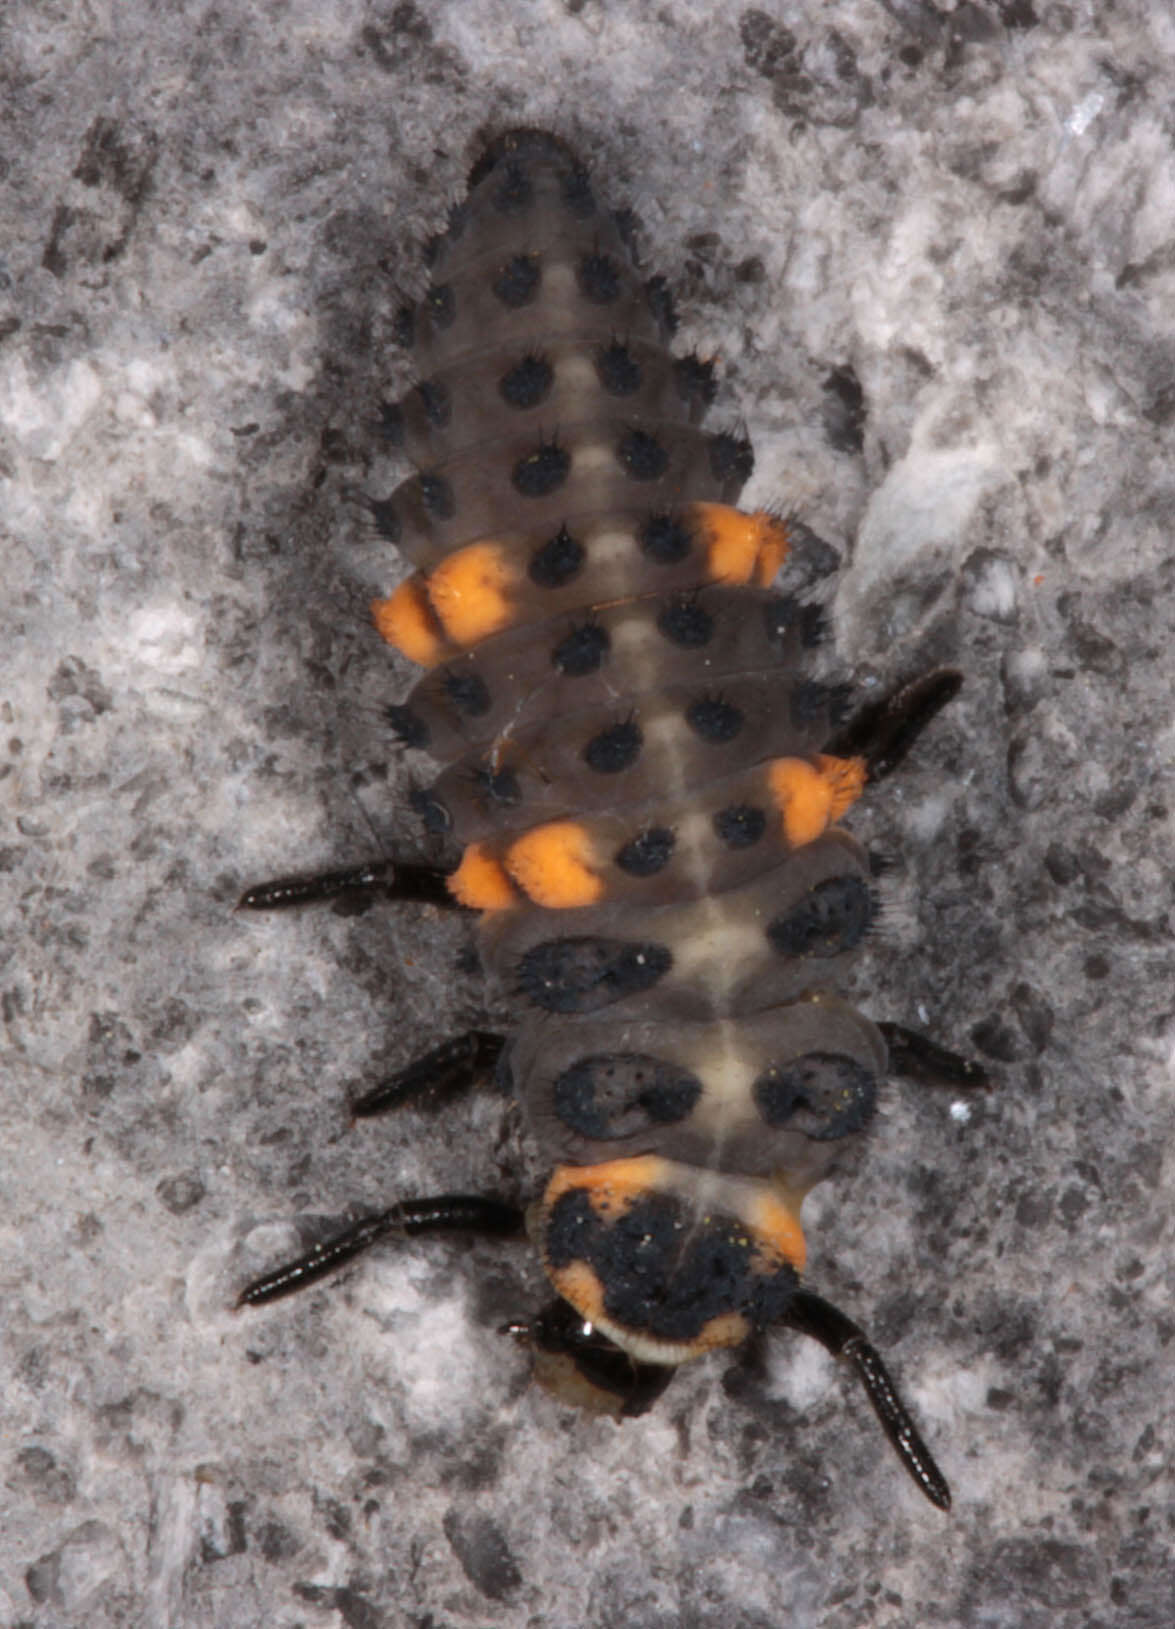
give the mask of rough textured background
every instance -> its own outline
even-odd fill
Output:
[[[0,1619],[5,1625],[462,1626],[1168,1626],[1172,1616],[1172,1199],[1171,768],[1175,26],[1164,4],[806,0],[749,10],[727,0],[433,0],[50,7],[8,0],[0,24],[0,524],[3,540],[3,1275]],[[681,1374],[655,1414],[624,1428],[575,1418],[526,1386],[526,1358],[494,1329],[540,1293],[534,1264],[477,1246],[389,1249],[306,1298],[248,1316],[227,1310],[240,1283],[353,1203],[449,1188],[519,1192],[529,1177],[511,1106],[487,1092],[467,1107],[347,1129],[346,1095],[479,1012],[458,926],[417,911],[246,919],[231,912],[241,885],[280,871],[367,858],[416,840],[377,707],[409,682],[368,630],[364,603],[398,568],[374,543],[358,494],[387,489],[369,422],[405,380],[389,340],[392,315],[485,133],[515,122],[548,123],[581,145],[604,192],[639,212],[647,262],[676,279],[686,342],[717,353],[760,456],[750,500],[787,503],[844,563],[822,586],[836,606],[837,660],[867,683],[954,658],[969,682],[903,777],[877,792],[855,826],[896,859],[888,927],[860,968],[866,1005],[993,1059],[1002,1086],[968,1115],[941,1093],[895,1086],[865,1164],[811,1203],[812,1281],[862,1319],[891,1358],[956,1490],[955,1514],[940,1518],[905,1481],[851,1382],[804,1342],[784,1339],[724,1383],[721,1361]]]

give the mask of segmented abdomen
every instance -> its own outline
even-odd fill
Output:
[[[601,209],[575,156],[556,138],[523,131],[490,148],[433,259],[431,290],[405,327],[422,380],[390,417],[419,471],[375,511],[417,573],[374,609],[383,636],[431,669],[391,717],[401,738],[447,766],[417,804],[429,828],[450,833],[464,853],[452,890],[480,910],[484,961],[520,1005],[512,1069],[537,1137],[555,1165],[590,1168],[654,1154],[679,1213],[715,1202],[680,1166],[730,1179],[772,1177],[794,1212],[839,1140],[867,1124],[886,1053],[877,1029],[828,992],[871,920],[868,862],[856,842],[833,825],[862,788],[862,764],[820,753],[833,732],[832,695],[804,672],[812,622],[797,602],[769,588],[786,554],[786,530],[774,516],[730,508],[753,466],[745,439],[699,428],[714,391],[707,364],[670,355],[671,312],[660,284],[642,284],[617,223]],[[789,1235],[775,1252],[793,1279],[803,1248]],[[751,1187],[722,1189],[732,1216],[746,1216]],[[641,1166],[645,1195],[663,1181]]]

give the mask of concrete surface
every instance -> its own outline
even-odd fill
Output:
[[[11,0],[0,17],[0,534],[3,540],[3,1087],[0,1623],[13,1626],[599,1626],[764,1629],[769,1626],[1168,1626],[1175,1618],[1172,1481],[1172,675],[1175,368],[1175,22],[1166,4],[947,3],[474,0],[61,6]],[[868,687],[949,658],[968,675],[962,698],[853,825],[892,858],[886,926],[860,964],[861,1004],[989,1058],[1001,1085],[982,1103],[895,1084],[865,1163],[812,1202],[811,1281],[863,1321],[891,1359],[956,1491],[944,1519],[904,1479],[849,1378],[795,1338],[724,1379],[721,1361],[681,1374],[654,1414],[624,1427],[574,1417],[528,1386],[526,1356],[494,1331],[542,1293],[526,1252],[433,1243],[384,1251],[297,1302],[234,1316],[239,1285],[357,1204],[449,1188],[521,1193],[533,1178],[510,1104],[489,1092],[450,1112],[347,1127],[347,1094],[480,1014],[459,926],[418,909],[244,919],[231,910],[242,885],[275,874],[419,847],[379,708],[410,683],[368,630],[365,602],[398,574],[359,501],[395,479],[369,426],[407,379],[390,339],[395,311],[486,133],[530,121],[578,142],[605,194],[639,214],[646,261],[676,283],[686,342],[721,357],[726,388],[714,421],[745,419],[760,458],[748,499],[789,506],[821,541],[839,665]]]

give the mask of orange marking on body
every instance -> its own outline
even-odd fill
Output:
[[[595,846],[588,828],[574,821],[559,821],[535,827],[516,840],[507,851],[504,863],[510,876],[533,902],[547,909],[567,909],[594,904],[604,892],[604,882],[594,870]]]
[[[778,518],[764,511],[746,513],[730,506],[708,503],[699,503],[692,506],[692,512],[704,532],[709,577],[715,581],[744,585],[753,579],[762,587],[771,582],[787,555],[789,544],[786,528]]]
[[[780,1194],[766,1188],[748,1207],[745,1213],[748,1224],[782,1260],[793,1266],[798,1273],[802,1273],[806,1262],[806,1241],[797,1211]],[[774,1271],[774,1265],[765,1260],[761,1269],[768,1272]]]
[[[549,1271],[549,1276],[555,1289],[584,1318],[590,1322],[599,1324],[603,1316],[604,1302],[604,1290],[599,1276],[585,1261],[574,1261],[563,1268]]]
[[[779,759],[768,765],[768,782],[782,817],[786,836],[791,847],[799,848],[815,840],[857,800],[865,784],[866,770],[863,758],[842,759],[825,755],[818,758],[815,765],[798,758]]]
[[[517,895],[502,864],[487,854],[480,844],[470,844],[465,848],[460,865],[447,881],[448,890],[460,904],[469,908],[487,911],[506,909],[517,903]]]
[[[508,625],[514,616],[509,596],[516,580],[516,574],[504,549],[493,542],[482,542],[460,549],[438,565],[428,578],[428,593],[434,610],[448,636],[459,646],[468,647]]]
[[[861,757],[843,758],[821,754],[817,759],[817,768],[832,790],[832,805],[831,820],[836,821],[860,798],[865,787],[868,773],[865,759]]]
[[[424,666],[434,666],[446,653],[446,640],[429,601],[424,578],[418,574],[407,579],[387,598],[372,600],[371,611],[377,631],[383,639],[410,659]]]
[[[785,833],[790,847],[797,848],[813,841],[826,830],[831,820],[832,790],[826,779],[806,759],[784,758],[772,762],[768,767],[768,784],[781,813]]]
[[[657,1155],[645,1156],[614,1160],[591,1166],[559,1166],[552,1175],[542,1201],[544,1211],[549,1210],[563,1194],[571,1190],[582,1189],[589,1193],[593,1209],[606,1219],[614,1220],[625,1213],[633,1203],[651,1189],[657,1189],[664,1184],[668,1163]]]

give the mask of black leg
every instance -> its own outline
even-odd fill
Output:
[[[239,899],[237,910],[277,910],[334,900],[347,900],[357,904],[375,901],[426,903],[448,909],[463,909],[447,890],[447,871],[424,865],[377,862],[372,864],[313,875],[280,877],[248,889]]]
[[[332,1273],[389,1235],[408,1237],[433,1233],[468,1232],[494,1238],[519,1238],[525,1235],[524,1212],[518,1207],[494,1199],[463,1195],[446,1195],[400,1202],[379,1213],[365,1217],[293,1260],[248,1284],[238,1297],[237,1306],[258,1305],[293,1294]]]
[[[379,1085],[368,1090],[350,1105],[355,1118],[366,1118],[388,1112],[410,1103],[437,1109],[494,1071],[506,1043],[504,1036],[472,1030],[446,1041]]]
[[[950,1489],[900,1398],[881,1357],[857,1325],[823,1298],[804,1290],[798,1290],[782,1323],[819,1341],[834,1356],[845,1359],[853,1367],[886,1434],[910,1476],[930,1501],[943,1511],[951,1509]]]
[[[912,1079],[926,1085],[963,1089],[990,1089],[994,1084],[984,1067],[897,1023],[880,1021],[877,1026],[884,1038],[888,1049],[890,1073]]]
[[[842,727],[826,750],[837,757],[864,757],[870,782],[877,782],[887,777],[901,764],[925,729],[958,692],[963,681],[959,671],[945,668],[932,670],[863,708]]]

